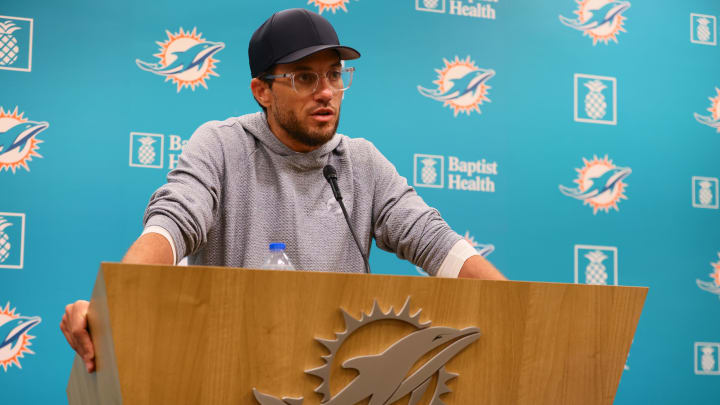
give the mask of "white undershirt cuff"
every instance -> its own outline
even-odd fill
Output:
[[[442,263],[435,277],[452,278],[457,278],[464,263],[470,257],[478,254],[475,248],[465,239],[461,239],[453,245],[453,246]]]
[[[173,263],[177,265],[177,257],[175,244],[173,239],[169,232],[165,228],[156,225],[152,225],[144,229],[141,236],[148,233],[156,233],[166,238],[170,245],[172,250],[173,259]]]

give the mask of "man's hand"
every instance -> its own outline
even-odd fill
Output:
[[[61,322],[60,327],[67,341],[82,359],[88,372],[95,372],[95,364],[94,360],[95,354],[93,345],[88,331],[87,314],[89,303],[88,301],[80,300],[67,305]]]

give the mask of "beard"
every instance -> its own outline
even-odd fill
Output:
[[[288,134],[293,139],[307,146],[314,147],[319,146],[329,141],[335,134],[339,124],[340,112],[339,106],[336,112],[336,118],[334,122],[328,122],[318,128],[310,128],[302,124],[295,112],[289,109],[279,108],[273,109],[273,116],[275,120]],[[275,104],[278,105],[278,101],[275,97]]]

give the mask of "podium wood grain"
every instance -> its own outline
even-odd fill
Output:
[[[323,365],[321,357],[328,351],[313,338],[332,339],[345,328],[340,307],[356,318],[370,311],[376,298],[382,310],[400,309],[408,296],[412,314],[422,308],[420,319],[438,326],[481,328],[482,337],[447,363],[447,370],[460,375],[447,384],[454,391],[443,396],[445,404],[612,404],[648,288],[595,286],[567,284],[442,279],[417,277],[253,270],[210,267],[169,267],[102,263],[91,302],[89,322],[97,354],[97,372],[89,376],[77,358],[73,365],[68,391],[70,404],[255,404],[251,388],[278,397],[305,397],[304,405],[320,404],[320,397],[312,391],[322,380],[303,371]],[[407,324],[390,320],[372,323],[352,335],[339,350],[331,371],[330,384],[333,395],[357,375],[338,366],[342,361],[357,355],[377,353],[415,328]],[[396,404],[407,404],[407,397]]]

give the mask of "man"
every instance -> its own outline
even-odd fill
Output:
[[[372,238],[381,249],[392,251],[436,276],[506,279],[444,222],[437,211],[427,206],[415,192],[371,143],[363,139],[352,139],[336,133],[344,91],[351,86],[353,69],[344,67],[342,61],[359,58],[360,54],[352,48],[341,46],[333,27],[320,15],[299,8],[275,13],[252,36],[249,48],[252,93],[264,112],[206,123],[197,130],[183,151],[177,167],[168,176],[168,182],[153,194],[145,214],[145,230],[126,253],[122,262],[171,265],[188,255],[190,264],[258,268],[266,256],[269,241],[287,242],[290,261],[299,269],[364,273],[364,261],[336,204],[330,187],[323,178],[323,169],[328,163],[337,168],[339,186],[364,255],[368,255]],[[67,305],[60,327],[69,343],[83,359],[88,371],[94,371],[94,351],[87,330],[87,300]]]

